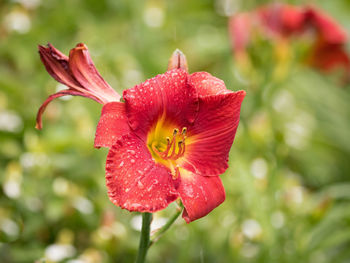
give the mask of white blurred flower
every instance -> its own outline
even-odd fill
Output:
[[[1,111],[0,114],[0,131],[14,132],[18,132],[22,129],[23,125],[23,123],[21,118],[19,115],[12,111]]]
[[[60,83],[59,82],[56,86],[56,93],[61,91],[64,90],[68,89],[68,87]],[[61,100],[67,101],[72,99],[72,96],[70,95],[65,96],[59,97],[60,101]]]
[[[125,236],[127,233],[127,231],[124,225],[118,222],[114,222],[112,226],[103,226],[99,228],[97,232],[100,238],[106,240],[108,240],[115,236],[119,238],[125,237]]]
[[[156,230],[160,228],[164,225],[166,224],[167,220],[166,218],[160,217],[154,217],[151,224],[151,232]],[[138,230],[136,231],[141,231],[142,225],[142,217],[141,215],[137,215],[132,218],[130,223],[133,229]]]
[[[15,0],[15,2],[17,2],[23,5],[25,8],[30,9],[34,9],[40,5],[41,1],[42,0]]]
[[[245,220],[242,225],[242,231],[244,235],[250,239],[253,239],[258,237],[262,232],[261,226],[260,225],[256,220],[252,219],[247,219],[249,220]]]
[[[132,218],[130,222],[131,226],[134,230],[141,231],[142,225],[142,217],[141,215],[137,215],[133,217]]]
[[[4,20],[4,24],[5,28],[9,31],[14,31],[23,34],[28,33],[31,27],[31,21],[29,17],[26,13],[19,11],[13,11],[5,16]]]
[[[55,179],[52,186],[55,193],[60,196],[64,196],[64,195],[68,194],[69,186],[69,184],[67,180],[63,178],[59,177]]]
[[[240,8],[240,1],[232,0],[216,0],[215,3],[216,10],[220,15],[227,16],[231,16],[235,14]]]
[[[294,121],[285,124],[285,140],[288,145],[297,149],[302,149],[306,147],[308,143],[314,128],[315,128],[315,118],[308,113],[306,112],[301,111],[294,117]]]
[[[164,17],[164,11],[159,7],[152,6],[154,7],[149,7],[145,9],[144,16],[144,21],[148,26],[153,27],[160,27],[163,25]]]
[[[27,153],[23,153],[20,157],[20,162],[22,167],[26,169],[29,169],[34,167],[35,166],[43,166],[47,165],[50,161],[47,155],[46,155],[42,153],[37,153],[25,152]]]
[[[304,198],[302,197],[304,196],[303,192],[303,188],[300,186],[295,186],[289,189],[288,190],[288,198],[293,202],[297,204],[301,204],[302,203]]]
[[[115,236],[120,237],[122,237],[126,235],[127,231],[124,225],[118,222],[114,222],[114,224],[112,226],[112,230]]]
[[[76,253],[76,249],[71,245],[63,244],[53,244],[49,246],[48,246],[45,251],[45,255],[47,259],[52,261],[57,262],[62,260],[66,258],[72,257]]]
[[[7,218],[4,219],[3,218],[0,224],[0,227],[3,232],[9,236],[13,237],[17,237],[19,233],[19,228],[17,224],[13,221]]]
[[[302,149],[306,147],[307,143],[307,135],[309,134],[307,128],[304,126],[298,123],[287,123],[285,129],[285,141],[288,145],[297,149]]]
[[[285,220],[284,214],[280,211],[278,211],[274,212],[271,216],[271,223],[274,228],[278,229],[282,227],[283,227]]]
[[[7,180],[3,185],[3,190],[6,195],[10,198],[15,199],[19,198],[21,194],[20,182],[16,180],[10,179],[11,180]]]
[[[282,90],[278,93],[277,93],[273,100],[272,105],[275,110],[280,113],[289,114],[293,114],[293,113],[295,109],[295,104],[293,95],[288,91],[286,90]]]
[[[258,158],[254,159],[251,165],[250,169],[252,174],[258,179],[263,179],[266,177],[268,169],[268,166],[266,160],[262,158]]]
[[[92,205],[91,201],[83,197],[77,197],[73,202],[73,206],[80,212],[84,214],[91,214],[94,210],[93,203]]]

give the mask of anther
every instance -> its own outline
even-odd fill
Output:
[[[179,131],[176,127],[173,131],[173,136],[176,136]]]
[[[187,131],[187,128],[185,126],[182,130],[182,134],[185,135]]]

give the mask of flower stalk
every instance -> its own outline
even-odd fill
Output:
[[[136,263],[144,263],[146,258],[147,252],[150,245],[150,227],[152,220],[152,213],[143,213],[142,216],[142,225],[140,241],[139,246],[138,254],[136,259]]]
[[[142,216],[142,225],[141,234],[138,253],[136,261],[136,263],[144,263],[145,261],[148,250],[152,245],[158,241],[161,236],[171,227],[176,220],[181,214],[183,210],[183,206],[181,202],[172,217],[168,220],[166,224],[159,229],[153,234],[151,239],[150,237],[151,231],[150,233],[152,218],[153,220],[153,214],[151,213],[143,213]]]

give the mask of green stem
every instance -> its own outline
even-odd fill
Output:
[[[144,263],[148,249],[150,245],[150,227],[152,219],[152,213],[143,213],[142,216],[142,227],[140,240],[138,253],[136,261],[136,263]]]
[[[181,213],[183,209],[182,205],[173,216],[169,219],[167,223],[156,232],[154,234],[150,242],[149,246],[153,245],[171,226],[174,223]]]

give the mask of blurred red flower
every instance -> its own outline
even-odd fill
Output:
[[[92,98],[103,105],[101,117],[96,130],[95,147],[110,147],[106,164],[106,181],[110,200],[115,204],[130,211],[153,212],[163,209],[180,197],[185,208],[182,216],[188,223],[206,215],[225,200],[225,192],[219,175],[228,168],[228,154],[234,139],[239,120],[241,103],[245,95],[244,91],[233,92],[226,89],[224,82],[205,72],[198,72],[188,75],[185,56],[179,51],[175,52],[169,64],[170,70],[123,92],[124,102],[119,102],[120,96],[100,77],[91,60],[85,45],[79,44],[70,54],[68,59],[51,45],[47,48],[39,46],[39,52],[48,72],[58,81],[69,86],[68,90],[54,94],[48,98],[38,112],[38,127],[41,128],[40,119],[45,107],[53,98],[69,94]]]
[[[238,57],[246,52],[246,49],[250,44],[254,35],[257,34],[261,37],[272,40],[281,39],[290,39],[294,37],[312,36],[312,42],[310,52],[307,59],[308,63],[322,71],[329,71],[339,67],[344,69],[348,75],[350,71],[350,59],[348,54],[346,53],[345,46],[347,39],[346,33],[340,25],[324,12],[312,6],[295,6],[284,4],[270,4],[259,8],[250,12],[239,13],[230,18],[229,25],[229,29],[233,51]]]

